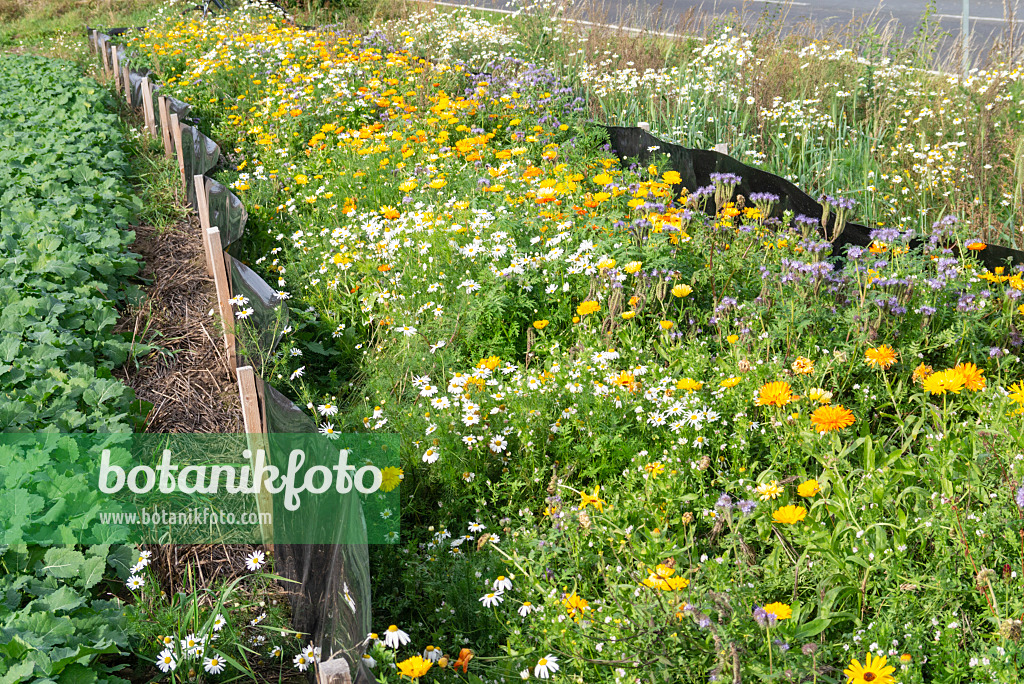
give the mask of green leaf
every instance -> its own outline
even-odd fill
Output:
[[[66,579],[79,576],[85,560],[84,555],[73,548],[58,547],[49,549],[44,556],[42,568],[37,569],[41,572],[60,579]]]
[[[829,618],[817,618],[806,623],[798,628],[794,634],[795,638],[803,640],[816,636],[826,629],[833,621]]]
[[[44,599],[39,599],[35,603],[39,604],[43,609],[53,613],[70,611],[80,606],[85,603],[85,598],[72,588],[66,585],[60,587]]]
[[[7,673],[0,677],[0,684],[17,684],[26,680],[33,675],[35,667],[34,663],[26,660],[17,663],[10,668]]]

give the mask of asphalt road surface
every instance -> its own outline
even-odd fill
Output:
[[[751,29],[766,18],[778,19],[785,31],[799,32],[817,37],[840,33],[846,28],[851,36],[867,25],[874,25],[881,31],[911,39],[917,30],[926,29],[936,37],[939,48],[934,56],[934,63],[954,70],[959,69],[961,62],[961,29],[963,0],[933,0],[930,12],[926,13],[929,3],[922,0],[598,0],[595,7],[582,12],[582,16],[597,22],[663,31],[701,27],[726,14],[737,12]],[[984,67],[1001,54],[1011,54],[1018,59],[1024,54],[1024,0],[969,0],[971,38],[969,55],[971,67]],[[447,0],[455,4],[470,4],[482,7],[506,8],[505,0]]]

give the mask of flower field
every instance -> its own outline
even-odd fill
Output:
[[[281,12],[257,4],[223,16],[182,18],[173,2],[123,39],[135,67],[151,67],[168,93],[190,104],[202,130],[222,145],[231,163],[219,172],[250,212],[245,259],[288,302],[291,326],[262,373],[306,409],[323,434],[358,431],[399,434],[402,446],[401,539],[371,549],[374,629],[362,660],[378,681],[740,682],[1019,682],[1024,608],[1024,373],[1020,361],[1024,263],[987,270],[980,260],[989,241],[1013,246],[1024,218],[1020,204],[1022,71],[1010,68],[975,73],[966,82],[817,42],[786,50],[724,26],[708,37],[664,45],[595,36],[537,6],[503,19],[437,9],[390,20],[368,32],[300,28]],[[600,123],[631,125],[643,118],[662,139],[700,149],[725,141],[736,157],[794,181],[834,211],[872,226],[871,246],[834,249],[818,219],[777,210],[781,198],[762,191],[739,196],[736,176],[717,173],[708,187],[687,189],[668,155],[643,165],[617,158]],[[808,74],[802,85],[776,77],[790,69]],[[238,299],[234,312],[242,326],[252,312]]]

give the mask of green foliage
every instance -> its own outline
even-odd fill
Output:
[[[130,431],[135,414],[133,393],[111,375],[111,371],[125,362],[131,350],[130,342],[112,332],[118,316],[115,304],[131,292],[123,287],[124,278],[138,272],[137,258],[125,251],[135,234],[122,231],[134,211],[124,184],[125,158],[120,149],[115,115],[105,111],[104,96],[96,82],[81,78],[70,64],[31,57],[0,58],[0,264],[0,324],[6,333],[0,347],[0,426],[3,430],[96,431]]]
[[[134,548],[125,544],[125,529],[104,525],[101,538],[83,538],[82,530],[96,521],[101,512],[110,512],[112,504],[88,483],[84,474],[96,471],[89,464],[98,457],[100,446],[113,446],[124,437],[111,436],[108,443],[82,452],[73,438],[54,436],[44,442],[27,441],[21,446],[9,439],[0,448],[0,516],[5,522],[0,547],[0,645],[0,676],[4,682],[61,681],[124,682],[113,673],[118,670],[98,659],[99,655],[120,653],[128,644],[120,601],[100,597],[110,595],[111,579],[126,578],[134,561]],[[53,539],[63,539],[63,545],[53,546]]]

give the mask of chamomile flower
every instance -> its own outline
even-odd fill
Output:
[[[247,556],[245,560],[246,568],[251,572],[255,572],[262,568],[265,563],[265,555],[263,551],[257,549]]]

